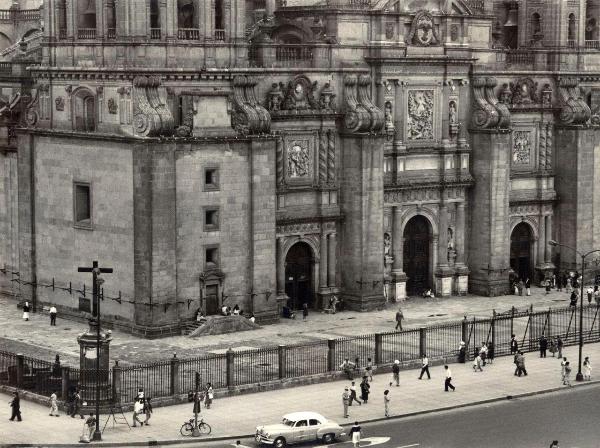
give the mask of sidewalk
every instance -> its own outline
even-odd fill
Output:
[[[111,345],[111,359],[126,363],[139,363],[167,359],[176,351],[179,358],[196,356],[210,352],[221,352],[230,347],[240,350],[283,344],[300,344],[322,339],[346,337],[394,330],[397,304],[389,304],[384,310],[364,313],[345,311],[333,315],[311,311],[307,321],[283,319],[277,324],[267,325],[257,330],[191,339],[183,336],[151,340],[136,337],[118,330],[113,331],[113,341]],[[87,324],[61,319],[59,314],[56,327],[50,327],[48,314],[32,314],[28,323],[21,319],[21,311],[17,309],[15,300],[0,296],[0,346],[6,350],[52,361],[56,353],[60,353],[63,364],[79,366],[79,347],[76,340],[77,336],[87,330]],[[405,317],[404,328],[414,328],[444,322],[461,320],[463,316],[490,317],[494,308],[497,312],[509,310],[513,306],[522,310],[531,304],[538,310],[568,305],[568,294],[554,291],[547,296],[541,288],[533,288],[531,297],[512,295],[492,298],[471,295],[462,297],[427,299],[417,298],[400,303]]]
[[[363,422],[383,418],[383,392],[387,387],[391,392],[391,410],[394,417],[470,405],[477,403],[504,399],[509,395],[515,397],[563,388],[560,378],[560,364],[557,358],[540,359],[537,353],[527,353],[526,366],[529,376],[519,378],[513,375],[514,367],[511,357],[497,358],[493,365],[484,367],[484,372],[474,372],[470,364],[451,364],[451,369],[456,392],[444,392],[443,367],[438,366],[431,368],[432,380],[418,380],[418,370],[401,371],[401,387],[389,387],[391,376],[387,374],[375,375],[368,405],[350,407],[350,418],[344,420],[341,398],[342,391],[349,381],[341,381],[225,398],[215,400],[211,409],[202,411],[202,415],[213,428],[210,438],[235,437],[253,434],[256,425],[279,422],[282,415],[293,411],[310,410],[318,412],[339,423],[349,424],[356,420]],[[9,422],[10,408],[4,404],[0,424],[1,443],[61,444],[76,443],[82,428],[82,420],[70,418],[64,415],[59,418],[48,416],[48,408],[22,400],[23,423]],[[184,421],[192,416],[192,404],[156,408],[149,427],[128,428],[119,426],[114,429],[109,424],[103,436],[103,442],[107,445],[158,442],[170,440],[193,440],[180,436],[179,429]],[[563,354],[569,358],[573,366],[573,383],[577,388],[590,383],[576,384],[574,379],[577,368],[577,347],[568,347]],[[584,356],[590,356],[592,363],[600,359],[600,344],[591,344],[584,347]],[[0,394],[0,401],[6,403],[11,399],[7,394]],[[100,418],[102,426],[106,420],[105,416]]]

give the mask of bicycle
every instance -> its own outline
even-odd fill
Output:
[[[189,421],[184,423],[181,428],[180,432],[182,436],[193,436],[194,424],[195,419],[191,418]],[[211,432],[211,426],[207,423],[201,418],[198,421],[198,428],[201,435],[209,435]]]

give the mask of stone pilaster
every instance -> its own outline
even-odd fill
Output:
[[[402,301],[406,299],[406,287],[407,277],[403,270],[403,255],[404,243],[402,221],[402,210],[400,206],[395,206],[393,209],[392,222],[392,247],[393,263],[392,276],[393,294],[396,301]]]
[[[456,275],[455,286],[455,292],[460,295],[468,294],[468,281],[469,271],[465,263],[465,256],[466,244],[465,246],[466,231],[465,202],[460,202],[456,204],[456,217],[455,240],[456,259],[455,266]]]
[[[328,234],[328,282],[329,288],[335,288],[336,284],[337,248],[337,236],[335,232]]]

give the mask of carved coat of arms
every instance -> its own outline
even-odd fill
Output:
[[[425,46],[433,45],[439,43],[439,40],[435,29],[433,17],[428,11],[420,11],[415,15],[409,35],[408,41],[413,43],[414,45]]]

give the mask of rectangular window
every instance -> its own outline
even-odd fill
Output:
[[[205,269],[213,269],[218,267],[219,263],[219,251],[218,247],[211,246],[205,248]]]
[[[91,187],[89,183],[78,182],[74,182],[73,191],[74,189],[74,225],[78,227],[91,228],[92,224],[92,215],[91,192]]]
[[[215,190],[219,190],[219,183],[218,174],[219,172],[217,168],[206,168],[204,172],[204,190],[206,191]]]
[[[213,231],[219,229],[219,209],[216,207],[204,208],[204,231]]]

